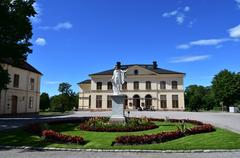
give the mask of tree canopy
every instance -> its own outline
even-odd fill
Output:
[[[224,106],[228,106],[232,105],[237,102],[240,98],[240,75],[233,72],[231,72],[227,70],[222,70],[213,78],[212,85],[212,89],[214,93],[215,97],[218,102],[222,102]]]
[[[36,15],[36,11],[34,9],[33,5],[35,1],[36,0],[1,0],[0,3],[0,55],[0,59],[5,58],[9,58],[13,59],[16,64],[20,61],[22,60],[26,60],[28,54],[32,52],[32,49],[29,47],[33,44],[31,44],[30,40],[32,36],[32,25],[30,19],[30,17],[32,17]],[[0,64],[0,76],[1,80],[0,85],[0,90],[4,88],[6,88],[6,86],[10,81],[8,73],[6,71],[2,71],[2,67]]]
[[[49,108],[50,108],[50,99],[48,94],[44,92],[40,95],[40,108],[41,110],[45,110]]]

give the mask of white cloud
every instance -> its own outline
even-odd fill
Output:
[[[235,2],[236,2],[239,9],[240,9],[240,0],[235,0]]]
[[[55,84],[60,84],[62,82],[58,81],[46,81],[43,83],[52,85]]]
[[[46,40],[43,38],[37,38],[35,42],[37,45],[42,46],[46,45]]]
[[[179,8],[170,12],[164,12],[162,15],[163,18],[169,18],[173,17],[175,18],[177,23],[179,24],[183,24],[185,20],[186,15],[185,17],[186,12],[189,12],[190,11],[190,7],[188,6],[183,7],[185,8]]]
[[[217,45],[224,42],[231,40],[232,39],[224,38],[222,39],[209,39],[194,41],[190,42],[190,45],[193,46],[208,46]]]
[[[177,49],[186,49],[190,48],[190,45],[186,44],[181,44],[183,45],[179,45],[178,44]]]
[[[69,22],[65,22],[57,24],[54,28],[55,30],[66,29],[71,29],[72,28],[72,24]]]
[[[198,56],[186,56],[171,58],[173,59],[169,62],[172,63],[179,63],[190,62],[194,62],[199,61],[206,60],[210,58],[210,55],[200,55]]]
[[[38,3],[36,1],[33,5],[34,8],[37,14],[36,13],[35,17],[32,17],[30,18],[32,22],[36,23],[40,23],[41,22],[41,18],[40,17],[42,14],[42,9]]]
[[[163,15],[162,16],[166,18],[174,16],[178,13],[178,10],[175,10],[171,12],[167,12],[163,13]]]
[[[189,6],[185,6],[184,11],[186,12],[190,11],[190,7]]]
[[[186,17],[182,14],[180,14],[176,17],[176,21],[178,24],[182,24],[184,22],[185,18]]]
[[[38,27],[39,29],[44,30],[49,30],[50,29],[54,30],[58,31],[56,30],[66,29],[67,30],[72,28],[74,26],[69,22],[63,22],[59,23],[57,25],[53,26],[42,26]]]
[[[193,46],[216,46],[225,42],[232,41],[236,41],[234,42],[239,41],[234,39],[228,38],[221,38],[219,39],[206,39],[194,41],[190,42],[186,44],[182,44],[177,46],[176,48],[179,49],[187,49]]]
[[[231,28],[228,30],[230,37],[235,38],[240,38],[240,23],[238,26]],[[238,1],[240,2],[240,0]],[[239,3],[239,4],[240,4],[240,3]]]

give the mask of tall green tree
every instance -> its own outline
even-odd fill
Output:
[[[35,1],[36,0],[0,0],[0,59],[5,58],[9,58],[13,59],[16,64],[20,61],[22,60],[26,60],[28,54],[32,52],[31,48],[29,47],[33,44],[31,44],[30,40],[32,36],[32,25],[30,19],[30,17],[32,17],[36,15],[36,11],[34,9],[33,5]],[[0,64],[0,79],[1,77],[0,86],[0,91],[5,88],[10,81],[10,80],[9,76],[7,72],[3,70],[2,66]]]
[[[62,94],[68,94],[68,95],[73,91],[69,88],[71,88],[71,85],[69,83],[65,82],[61,83],[59,85],[58,91]]]
[[[45,110],[49,108],[50,108],[50,99],[48,94],[44,92],[40,95],[40,108],[41,110]]]
[[[199,111],[199,110],[204,108],[205,102],[204,97],[206,96],[207,92],[205,87],[196,85],[191,85],[187,87],[185,91],[185,100],[186,108],[191,111]]]
[[[218,102],[224,104],[222,105],[228,108],[231,105],[235,104],[239,99],[240,95],[240,75],[230,71],[226,70],[222,70],[216,75],[215,76],[212,81],[212,89],[214,93],[215,98]]]
[[[61,94],[58,95],[53,97],[51,100],[51,109],[55,111],[56,111],[58,110],[62,112],[71,110],[75,107],[76,109],[78,106],[78,96],[71,88],[71,84],[70,84],[66,82],[62,82],[64,83],[60,83],[59,86],[58,90]]]

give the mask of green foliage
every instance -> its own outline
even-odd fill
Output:
[[[50,99],[48,94],[44,92],[44,94],[43,92],[40,96],[40,108],[41,110],[45,110],[49,108],[50,108]]]
[[[213,89],[215,99],[220,103],[222,103],[224,106],[229,107],[230,105],[234,105],[240,98],[240,74],[237,74],[233,72],[231,72],[227,70],[222,70],[213,78],[212,85],[212,91]]]
[[[32,52],[31,48],[30,47],[31,45],[30,40],[32,36],[32,26],[30,21],[30,17],[37,15],[34,9],[33,4],[36,0],[1,0],[0,3],[0,55],[0,59],[3,58],[9,58],[13,59],[16,63],[21,60],[26,60],[28,54]],[[8,77],[7,73],[2,70],[2,66],[0,64],[0,79],[1,77],[0,86],[0,90],[5,88],[7,84],[8,84],[10,80]]]
[[[73,110],[73,108],[78,108],[78,94],[72,91],[73,90],[69,88],[72,86],[68,83],[61,83],[59,86],[59,92],[61,92],[61,94],[52,97],[50,103],[50,110],[53,111],[59,111],[63,112]]]
[[[126,122],[120,123],[114,123],[114,124],[109,121],[109,118],[102,118],[96,117],[98,118],[92,118],[85,122],[81,124],[80,125],[80,129],[90,131],[96,131],[115,132],[124,132],[129,131],[127,132],[134,131],[140,131],[152,129],[157,128],[159,127],[153,123],[146,118],[127,118]]]
[[[0,67],[0,79],[1,77],[0,84],[0,92],[2,89],[6,89],[7,88],[7,84],[11,83],[10,82],[10,78],[8,72],[1,67],[1,64]]]
[[[72,92],[71,88],[70,90],[71,86],[69,83],[65,82],[61,83],[59,85],[58,91],[62,94],[68,94],[72,93]]]
[[[207,104],[206,104],[209,91],[208,89],[202,86],[195,85],[191,85],[187,87],[185,91],[185,100],[186,108],[191,111],[199,111],[199,110],[204,108],[204,107],[209,109],[211,108],[207,107]]]
[[[99,132],[85,131],[79,130],[79,123],[71,123],[51,125],[49,128],[61,133],[74,136],[82,136],[86,140],[90,142],[84,145],[62,144],[53,143],[42,141],[41,137],[33,135],[29,132],[25,132],[24,129],[20,128],[6,131],[0,131],[0,145],[22,146],[45,147],[74,148],[95,149],[126,149],[157,150],[179,150],[202,149],[239,149],[240,139],[240,134],[217,128],[215,132],[193,135],[181,138],[176,140],[158,144],[137,145],[127,146],[111,146],[112,142],[114,141],[115,137],[120,136],[132,134],[137,135],[152,134],[162,132],[173,131],[177,129],[176,123],[156,122],[159,127],[155,129],[137,132]]]

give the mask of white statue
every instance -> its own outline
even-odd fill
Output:
[[[125,80],[125,72],[126,74],[127,70],[121,70],[119,66],[116,66],[116,67],[113,73],[112,79],[111,79],[113,87],[113,95],[119,95],[121,94],[120,89],[121,91],[122,84],[124,84]]]

